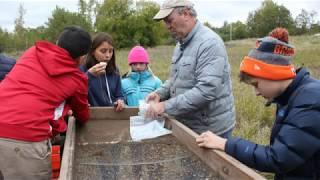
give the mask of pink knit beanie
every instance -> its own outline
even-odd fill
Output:
[[[135,46],[134,49],[133,47],[129,53],[128,58],[128,64],[131,65],[133,63],[144,63],[149,64],[149,56],[147,52],[143,47],[139,46]]]

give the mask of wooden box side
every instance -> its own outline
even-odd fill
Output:
[[[68,127],[66,135],[66,138],[64,146],[62,161],[61,166],[60,174],[59,179],[62,180],[72,180],[73,178],[73,174],[74,158],[75,144],[76,128],[75,119],[72,115],[68,120]]]
[[[197,145],[195,140],[198,135],[193,131],[181,123],[174,119],[171,118],[167,120],[167,128],[171,129],[174,135],[178,140],[189,148],[189,150],[196,154],[198,157],[212,169],[217,172],[225,179],[249,179],[247,180],[256,179],[266,179],[260,175],[250,168],[246,166],[237,160],[223,152],[217,150],[213,150],[201,148]]]

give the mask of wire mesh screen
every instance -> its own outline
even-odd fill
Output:
[[[222,179],[218,174],[214,172],[206,165],[194,154],[183,145],[172,135],[168,135],[154,139],[137,142],[133,142],[128,138],[124,138],[123,134],[127,134],[119,132],[117,133],[121,135],[122,138],[119,142],[119,137],[114,135],[115,141],[109,138],[108,141],[90,143],[78,141],[76,145],[74,177],[76,179],[127,179],[150,179],[154,180],[161,179],[170,180],[183,179],[187,180],[200,179]]]

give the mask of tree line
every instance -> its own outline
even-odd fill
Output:
[[[153,21],[152,17],[156,14],[160,7],[158,4],[152,1],[144,0],[135,1],[131,0],[105,0],[101,2],[97,0],[78,0],[78,12],[71,12],[63,8],[56,6],[51,16],[44,25],[34,28],[26,28],[24,24],[24,17],[27,12],[21,3],[19,7],[18,16],[15,20],[15,27],[12,33],[0,27],[0,47],[6,51],[17,51],[24,50],[33,45],[35,41],[42,40],[48,40],[52,42],[56,40],[58,35],[66,25],[79,25],[88,31],[93,35],[97,32],[107,32],[111,34],[114,39],[117,48],[127,48],[138,44],[148,47],[175,43],[167,30],[164,23]],[[226,41],[231,40],[265,36],[271,30],[276,27],[286,27],[292,35],[312,34],[320,32],[320,21],[316,21],[317,14],[315,11],[309,12],[303,9],[297,17],[293,18],[290,11],[284,5],[279,5],[272,0],[264,0],[259,8],[249,13],[246,23],[240,21],[229,23],[225,21],[223,27],[213,27],[209,22],[204,22],[204,24],[218,33]]]

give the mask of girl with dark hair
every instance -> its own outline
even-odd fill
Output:
[[[81,66],[81,70],[87,74],[89,81],[89,89],[88,93],[89,102],[90,106],[115,106],[116,111],[120,111],[124,108],[124,104],[123,97],[121,90],[121,80],[119,71],[116,65],[115,51],[114,49],[112,37],[106,33],[98,33],[93,40],[92,46],[88,53],[86,60],[83,66]]]

